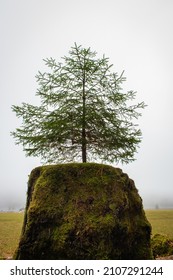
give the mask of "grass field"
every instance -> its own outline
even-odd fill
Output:
[[[13,254],[16,248],[19,241],[21,231],[23,220],[23,213],[13,213],[10,212],[6,213],[0,213],[0,259],[6,259],[12,257]]]
[[[0,213],[0,259],[6,259],[12,257],[13,254],[16,248],[19,241],[22,226],[23,218],[23,213],[2,213],[4,212]],[[146,215],[148,219],[152,226],[152,231],[153,235],[157,233],[163,234],[168,236],[169,238],[173,239],[173,209],[171,210],[145,210]]]
[[[168,209],[162,210],[164,209],[161,209],[157,210],[145,210],[146,215],[148,220],[151,224],[152,228],[152,233],[153,235],[157,233],[165,235],[172,239],[173,239],[173,209]]]

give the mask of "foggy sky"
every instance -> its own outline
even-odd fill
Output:
[[[33,168],[40,165],[40,160],[35,158],[26,158],[21,146],[16,146],[15,141],[10,135],[10,131],[14,131],[22,123],[11,110],[11,105],[20,105],[24,102],[39,106],[40,100],[35,95],[37,87],[35,76],[39,70],[43,72],[45,68],[43,59],[52,57],[60,61],[62,56],[67,55],[71,47],[76,43],[97,52],[99,56],[105,55],[110,58],[110,63],[114,65],[113,70],[120,74],[124,69],[127,80],[124,84],[124,90],[133,90],[137,92],[136,102],[143,101],[148,105],[138,123],[144,137],[136,155],[136,161],[127,165],[114,165],[121,168],[134,180],[146,208],[153,207],[157,204],[161,207],[173,207],[172,159],[173,155],[172,145],[173,141],[173,127],[172,123],[173,117],[173,87],[172,83],[173,69],[173,0],[59,0],[0,0],[0,32],[1,36],[0,53],[0,90],[1,94],[0,111],[0,126],[1,130],[0,147],[1,162],[0,177],[0,209],[5,208],[21,207],[25,205],[28,176]]]

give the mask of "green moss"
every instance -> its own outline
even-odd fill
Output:
[[[151,244],[152,248],[154,257],[162,256],[171,255],[173,254],[173,240],[170,239],[166,236],[160,234],[156,234],[152,237]]]
[[[150,243],[150,237],[151,227],[146,218],[143,209],[141,199],[135,186],[133,181],[119,169],[107,165],[91,163],[76,164],[63,164],[38,167],[32,171],[29,179],[27,204],[24,225],[19,247],[15,256],[16,259],[148,259],[152,258]]]

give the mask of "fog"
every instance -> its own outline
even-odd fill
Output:
[[[74,43],[80,44],[84,47],[89,47],[100,56],[104,54],[110,58],[110,63],[114,64],[114,70],[120,74],[124,69],[127,80],[124,84],[124,89],[137,91],[136,101],[143,101],[148,105],[143,112],[142,116],[139,120],[139,124],[143,137],[142,142],[135,157],[136,161],[127,165],[113,164],[123,169],[134,180],[144,204],[145,208],[155,208],[158,204],[159,208],[173,208],[172,164],[173,152],[172,146],[173,140],[173,112],[172,108],[173,98],[172,76],[173,70],[173,34],[172,30],[173,22],[173,2],[169,0],[90,0],[86,1],[80,0],[32,0],[28,1],[18,0],[0,0],[0,32],[1,36],[0,55],[0,71],[1,75],[0,90],[1,94],[0,111],[0,125],[1,129],[0,152],[1,158],[0,209],[10,210],[17,209],[25,206],[28,176],[33,168],[40,165],[40,159],[26,157],[21,146],[16,146],[14,140],[10,135],[10,131],[14,131],[21,123],[11,109],[11,105],[19,105],[23,102],[39,105],[39,98],[35,96],[37,86],[35,76],[39,70],[44,71],[44,58],[52,57],[60,61],[61,57],[68,54],[69,50]]]

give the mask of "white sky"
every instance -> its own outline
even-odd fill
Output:
[[[172,165],[173,151],[172,147],[173,139],[173,112],[172,108],[173,100],[173,87],[172,83],[173,67],[173,0],[60,0],[0,0],[0,34],[1,38],[0,51],[0,90],[1,94],[0,111],[0,126],[1,130],[0,147],[1,164],[0,175],[1,179],[0,186],[0,210],[4,207],[19,207],[25,205],[28,176],[31,170],[40,164],[39,159],[31,158],[26,158],[21,146],[16,146],[10,132],[20,126],[20,122],[11,110],[11,104],[19,105],[23,102],[34,104],[39,104],[39,99],[35,95],[37,87],[35,76],[39,70],[44,70],[44,58],[51,57],[56,58],[58,62],[62,56],[67,55],[69,50],[74,43],[80,44],[84,47],[90,47],[100,55],[105,54],[114,65],[114,70],[120,74],[124,69],[127,81],[124,85],[124,89],[137,91],[137,99],[143,101],[148,105],[139,121],[139,125],[143,133],[143,140],[136,156],[136,161],[122,167],[123,171],[128,173],[135,183],[143,200],[145,207],[155,207],[156,203],[161,207],[173,207],[173,194]]]

